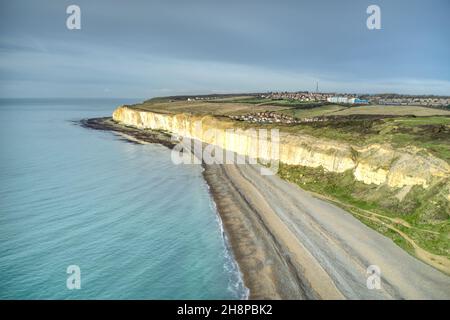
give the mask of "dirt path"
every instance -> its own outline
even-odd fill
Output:
[[[302,281],[307,283],[317,298],[336,298],[343,297],[351,299],[389,299],[396,298],[419,299],[450,298],[450,277],[423,263],[408,254],[388,239],[366,226],[350,214],[334,205],[314,197],[294,185],[275,176],[261,176],[258,166],[244,165],[223,165],[222,175],[239,191],[239,195],[264,222],[267,229],[278,242],[278,251],[289,257],[298,277],[296,285],[302,285]],[[366,270],[369,265],[378,265],[381,270],[382,290],[368,290],[366,284],[367,275]],[[240,212],[233,212],[237,217]],[[272,281],[278,282],[276,276]]]
[[[314,193],[311,193],[315,196],[338,204],[346,208],[353,208],[365,213],[363,214],[352,210],[353,214],[383,225],[403,237],[413,248],[417,257],[428,264],[450,276],[450,260],[444,256],[434,254],[422,248],[410,237],[394,225],[396,224],[409,228],[413,228],[422,232],[437,234],[437,232],[410,226],[410,224],[400,218],[394,218],[383,215],[366,210],[358,208],[352,205],[346,204],[334,199],[329,198],[325,196]],[[388,224],[385,220],[392,222]]]

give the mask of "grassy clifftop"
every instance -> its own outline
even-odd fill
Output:
[[[136,109],[161,113],[185,113],[199,115],[227,116],[248,114],[269,111],[289,115],[298,118],[328,116],[336,116],[340,121],[313,122],[296,125],[268,124],[258,124],[258,126],[269,127],[279,127],[286,132],[311,135],[317,137],[343,141],[359,145],[367,145],[377,143],[389,143],[396,147],[402,147],[415,146],[440,158],[450,162],[450,111],[446,110],[412,106],[348,106],[331,104],[309,103],[303,103],[287,100],[276,100],[264,99],[253,96],[199,96],[203,100],[187,97],[178,97],[156,98],[131,106]],[[244,127],[255,127],[256,124],[237,121],[234,125]],[[364,119],[361,115],[379,116],[371,119]],[[360,119],[351,119],[351,115],[358,115]]]

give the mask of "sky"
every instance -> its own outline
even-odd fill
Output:
[[[85,98],[98,97],[147,98],[166,95],[282,91],[314,91],[318,82],[320,91],[328,92],[429,94],[450,95],[450,1],[446,0],[329,0],[302,1],[272,0],[164,0],[130,1],[78,0],[0,0],[0,97],[64,97]],[[81,30],[69,30],[66,26],[66,8],[73,3],[81,8]],[[381,8],[381,30],[368,30],[366,8],[373,3]]]

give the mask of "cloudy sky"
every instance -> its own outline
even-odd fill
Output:
[[[344,0],[338,1],[236,0],[149,0],[145,1],[61,0],[0,0],[0,97],[132,97],[141,98],[176,94],[224,92],[248,92],[276,90],[315,90],[315,84],[318,80],[321,91],[373,93],[389,92],[450,95],[450,0]],[[66,26],[66,7],[76,3],[81,9],[81,30],[68,30]],[[381,7],[381,30],[368,30],[366,26],[367,8],[372,3]]]

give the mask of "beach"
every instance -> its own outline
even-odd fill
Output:
[[[335,205],[320,199],[277,176],[261,176],[258,165],[204,165],[204,178],[208,184],[234,255],[237,261],[246,286],[250,291],[249,298],[254,299],[450,299],[450,277],[411,256],[387,238],[368,227],[344,210]],[[95,129],[116,131],[132,142],[160,143],[170,148],[174,143],[167,134],[123,126],[106,117],[82,121],[83,126]],[[369,266],[377,266],[381,271],[381,288],[369,290],[367,283]]]

